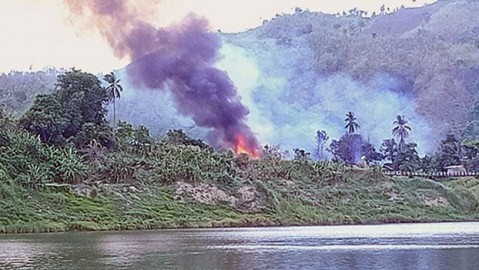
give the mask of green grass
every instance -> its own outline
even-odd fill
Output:
[[[151,185],[147,189],[129,193],[120,188],[113,188],[108,191],[99,191],[95,198],[79,196],[69,189],[52,187],[35,190],[26,189],[12,184],[2,187],[0,206],[0,233],[25,233],[40,232],[118,230],[244,226],[289,225],[373,224],[382,223],[460,221],[479,220],[478,206],[479,180],[474,178],[468,179],[452,180],[445,183],[438,183],[427,179],[399,177],[395,178],[378,177],[370,178],[367,172],[346,172],[344,177],[335,182],[313,185],[307,181],[291,181],[286,189],[284,180],[258,180],[253,182],[259,193],[259,198],[267,207],[259,213],[246,213],[235,210],[225,204],[207,205],[192,201],[176,201],[173,196],[174,186],[165,186]],[[423,201],[423,197],[434,198],[445,198],[448,203],[444,205],[426,205]],[[396,198],[391,200],[391,194],[395,194]]]
[[[256,220],[261,221],[266,219],[257,214],[253,215],[233,211],[230,207],[223,205],[205,205],[194,202],[176,202],[168,189],[153,187],[149,192],[134,194],[115,192],[111,194],[101,194],[94,199],[87,197],[81,197],[67,190],[46,189],[37,191],[26,191],[19,188],[18,192],[15,197],[10,200],[2,200],[0,214],[0,233],[25,232],[42,232],[78,230],[83,231],[151,229],[166,228],[180,228],[248,225]]]
[[[307,192],[317,201],[312,204],[309,200],[300,200],[301,196],[288,196],[288,192],[277,192],[269,197],[280,197],[280,203],[272,210],[277,219],[287,224],[362,224],[381,223],[459,221],[475,220],[479,219],[479,214],[476,206],[478,202],[477,198],[467,194],[474,191],[457,183],[455,188],[426,179],[393,178],[367,179],[361,173],[358,178],[351,174],[347,176],[346,182],[337,186],[324,186],[318,189],[306,185],[300,189]],[[446,205],[426,205],[423,200],[425,196],[433,199],[444,198],[448,201]],[[401,200],[397,201],[389,199],[391,191],[399,195]],[[275,193],[269,189],[268,193]]]

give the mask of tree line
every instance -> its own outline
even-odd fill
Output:
[[[71,148],[75,149],[82,153],[90,153],[96,146],[106,149],[127,149],[138,152],[147,151],[153,141],[146,127],[141,126],[136,129],[129,124],[120,120],[117,124],[115,101],[121,97],[122,87],[119,80],[113,72],[105,75],[103,79],[108,85],[103,87],[101,81],[94,75],[74,69],[59,76],[54,92],[49,94],[41,94],[36,97],[32,106],[18,121],[15,125],[39,138],[41,142],[49,146],[66,149]],[[479,141],[473,139],[459,138],[451,134],[442,140],[436,153],[419,157],[417,150],[417,144],[408,141],[409,135],[413,130],[404,116],[398,115],[392,122],[394,126],[391,131],[391,137],[384,140],[381,145],[377,148],[359,134],[360,125],[358,120],[353,112],[347,112],[344,121],[345,134],[329,143],[330,138],[325,130],[318,130],[316,134],[317,147],[315,153],[318,160],[326,160],[328,155],[332,161],[345,163],[350,165],[357,164],[363,159],[370,164],[381,165],[391,170],[415,172],[419,171],[426,172],[443,171],[448,165],[463,165],[470,171],[479,171]],[[174,142],[180,141],[206,149],[212,149],[202,141],[192,139],[182,132],[173,130],[168,133],[169,141]],[[299,149],[294,149],[295,158],[309,158],[310,153]],[[113,125],[109,124],[106,118],[109,104],[113,106]]]
[[[419,156],[417,150],[417,143],[406,141],[412,131],[411,127],[406,119],[403,115],[398,115],[392,122],[394,126],[391,131],[392,137],[384,140],[378,150],[369,142],[364,139],[358,132],[360,126],[353,112],[347,112],[345,120],[345,134],[338,139],[332,140],[327,149],[326,147],[329,137],[326,131],[322,130],[318,130],[316,134],[316,143],[317,147],[315,151],[316,156],[319,160],[323,160],[327,159],[327,152],[329,152],[333,161],[339,161],[350,165],[359,164],[362,158],[369,164],[381,165],[387,169],[396,171],[413,172],[421,172],[428,173],[445,171],[447,166],[458,165],[463,166],[470,171],[479,171],[479,140],[469,139],[465,136],[458,138],[453,134],[449,134],[441,141],[437,150],[434,154],[430,155]]]

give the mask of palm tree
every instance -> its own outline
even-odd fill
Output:
[[[411,126],[410,128],[407,124],[408,122],[409,121],[405,120],[404,116],[398,115],[397,114],[396,120],[392,124],[396,125],[392,130],[392,134],[399,139],[399,145],[400,149],[405,144],[405,140],[409,135],[409,131],[411,131]]]
[[[354,113],[350,112],[349,111],[346,115],[345,121],[346,123],[345,127],[348,131],[349,134],[351,134],[353,133],[360,128],[359,124],[356,121],[356,117],[355,119]]]
[[[110,73],[105,75],[103,79],[109,84],[106,89],[109,101],[113,103],[113,117],[114,129],[116,125],[116,113],[115,100],[120,98],[121,97],[120,92],[124,90],[120,84],[119,85],[120,79],[117,79],[113,71]]]

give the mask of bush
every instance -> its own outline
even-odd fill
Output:
[[[5,143],[0,145],[0,164],[3,172],[11,179],[15,180],[25,187],[37,188],[42,185],[49,182],[68,183],[74,183],[83,180],[87,174],[87,167],[73,148],[60,149],[45,145],[40,141],[39,137],[34,136],[23,130],[11,130],[13,131],[2,132],[0,136]]]

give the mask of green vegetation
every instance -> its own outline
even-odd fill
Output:
[[[435,172],[446,172],[448,166],[453,166],[458,169],[457,173],[476,172],[479,167],[479,140],[467,136],[471,133],[467,133],[459,140],[454,134],[447,134],[446,138],[440,142],[437,152],[432,155],[426,155],[421,158],[416,150],[417,144],[413,142],[406,142],[406,139],[413,130],[408,124],[408,122],[403,116],[397,115],[393,123],[394,127],[391,131],[393,137],[399,138],[399,145],[394,138],[384,140],[380,147],[378,153],[374,146],[363,139],[362,135],[356,132],[359,126],[356,122],[356,118],[352,112],[348,112],[345,119],[346,125],[345,124],[346,133],[337,140],[332,140],[328,150],[332,155],[332,160],[342,162],[351,165],[360,164],[360,158],[363,164],[383,165],[384,168],[392,171],[396,171],[420,174],[429,174]],[[325,142],[317,136],[327,133],[324,131],[318,131],[316,139],[319,150]]]
[[[277,147],[265,146],[259,159],[253,159],[245,155],[236,156],[233,152],[216,150],[199,140],[191,138],[181,130],[171,130],[162,138],[154,139],[145,126],[134,127],[128,123],[120,121],[114,130],[105,121],[107,103],[112,101],[96,77],[78,70],[73,70],[59,76],[56,90],[49,94],[38,95],[30,109],[17,120],[1,114],[0,125],[0,232],[42,232],[76,230],[108,230],[230,226],[288,225],[313,224],[363,224],[391,222],[462,221],[479,219],[479,179],[467,178],[440,183],[427,179],[384,176],[380,167],[358,168],[346,164],[353,164],[351,155],[347,156],[351,162],[339,162],[350,149],[350,143],[362,142],[359,151],[366,153],[369,160],[380,160],[379,154],[372,145],[363,142],[360,134],[353,134],[358,127],[353,114],[346,119],[349,133],[339,140],[336,161],[315,161],[304,150],[296,149],[294,158],[289,158]],[[386,157],[401,167],[422,164],[420,159],[410,159],[415,153],[415,144],[406,144],[402,151],[392,139],[387,141],[382,149]],[[448,138],[442,146],[441,153],[453,153],[459,142]],[[317,133],[320,158],[325,143],[329,138],[324,130]],[[474,142],[468,141],[463,144],[468,147],[467,155],[476,158],[478,151]]]
[[[102,87],[100,82],[96,76],[76,70],[72,70],[58,76],[58,81],[56,85],[56,90],[50,94],[38,95],[33,105],[30,109],[19,121],[20,126],[31,133],[39,136],[42,141],[47,144],[59,147],[63,147],[67,145],[73,144],[78,148],[82,148],[86,147],[94,140],[104,146],[109,148],[113,147],[114,140],[112,132],[105,119],[107,111],[104,105],[110,100],[107,94],[106,89]]]
[[[0,107],[4,113],[18,117],[26,112],[30,107],[32,105],[36,95],[41,94],[51,93],[56,81],[56,77],[61,71],[53,69],[42,70],[44,71],[30,72],[24,72],[12,71],[7,74],[4,73],[0,74]]]
[[[404,148],[405,144],[405,140],[409,135],[410,130],[411,132],[411,127],[407,126],[408,122],[409,121],[405,120],[404,116],[398,115],[397,114],[396,120],[392,123],[396,125],[393,129],[392,131],[393,135],[399,139],[399,146]]]
[[[356,130],[360,129],[360,125],[355,121],[357,120],[356,118],[352,112],[348,112],[346,115],[345,121],[346,123],[345,127],[347,130],[349,135],[355,133]]]
[[[107,74],[104,76],[104,80],[109,84],[106,89],[108,98],[111,103],[112,101],[113,107],[113,122],[114,128],[116,125],[116,109],[115,102],[117,98],[118,100],[121,96],[120,92],[124,90],[123,89],[122,86],[118,83],[122,80],[116,78],[114,72],[110,72],[112,73]]]

